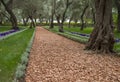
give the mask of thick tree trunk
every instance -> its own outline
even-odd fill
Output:
[[[73,13],[71,17],[70,17],[68,26],[70,29],[71,25],[71,22],[73,18]]]
[[[95,24],[95,13],[94,8],[92,8],[92,12],[93,18],[93,24]]]
[[[2,25],[3,19],[1,11],[0,14],[0,25]],[[0,5],[0,7],[1,7],[1,6]]]
[[[30,26],[31,27],[29,28],[36,27],[36,25],[34,21],[32,16],[29,16],[29,17],[31,21]]]
[[[18,26],[17,22],[17,18],[16,17],[12,11],[12,6],[13,0],[9,0],[7,4],[3,1],[5,0],[0,0],[1,2],[4,6],[7,12],[9,13],[11,22],[12,24],[13,29],[19,29]]]
[[[22,18],[23,22],[23,25],[26,26],[27,25],[25,19],[26,18]]]
[[[96,16],[96,22],[95,27],[91,35],[88,43],[86,47],[86,49],[91,50],[98,51],[96,52],[108,53],[112,53],[113,51],[114,41],[115,43],[114,38],[114,36],[112,22],[112,0],[95,0]]]
[[[37,23],[37,18],[34,18],[35,23]]]
[[[3,21],[2,23],[2,18],[0,18],[0,25],[2,25]]]
[[[60,23],[59,32],[64,32],[63,25],[63,23]]]
[[[2,20],[0,20],[0,25],[2,25]]]
[[[117,26],[117,30],[120,34],[120,11],[118,11],[118,22]]]
[[[70,0],[66,0],[66,4],[65,2],[66,6],[66,7],[62,15],[58,14],[60,15],[56,15],[56,18],[58,22],[59,28],[59,32],[64,32],[63,25],[66,17],[66,13],[69,7],[72,3],[72,0],[70,3]],[[60,22],[60,18],[61,16],[61,20]]]
[[[54,18],[55,10],[56,0],[53,0],[52,5],[52,13],[50,21],[50,29],[54,28]]]
[[[64,23],[60,22],[60,15],[57,16],[56,14],[56,18],[58,23],[59,28],[59,32],[64,32],[63,28],[63,24]]]
[[[85,25],[84,20],[84,16],[86,11],[89,6],[90,5],[86,5],[81,16],[81,24],[82,22],[80,30],[83,30]]]
[[[50,24],[50,29],[54,28],[54,22],[53,24],[54,18],[54,14],[53,12],[51,17]]]
[[[120,32],[120,0],[115,0],[115,3],[117,7],[118,12],[118,16],[117,27],[117,31]]]
[[[2,17],[2,13],[0,12],[0,25],[2,25],[2,21],[3,21]],[[0,9],[1,11],[1,1],[0,3]]]
[[[28,26],[27,25],[29,18],[28,16],[27,18],[23,18],[23,22],[24,26]]]
[[[46,19],[46,25],[48,25],[49,21],[49,19]]]

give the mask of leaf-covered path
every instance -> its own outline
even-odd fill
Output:
[[[120,82],[120,57],[117,57],[109,55],[92,54],[83,50],[85,46],[84,45],[73,41],[65,38],[56,34],[50,32],[40,27],[37,27],[36,31],[35,38],[32,49],[30,55],[29,61],[26,74],[26,82]]]

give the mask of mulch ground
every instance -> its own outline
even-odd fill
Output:
[[[85,45],[78,43],[63,37],[56,34],[50,32],[40,27],[37,27],[34,41],[33,46],[31,51],[28,65],[25,78],[26,82],[120,82],[120,57],[117,57],[110,55],[95,54],[90,52],[84,51],[84,49]]]

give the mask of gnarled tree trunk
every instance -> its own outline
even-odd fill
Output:
[[[117,31],[120,32],[120,0],[115,0],[115,3],[117,7],[118,15],[117,27]]]
[[[81,22],[82,22],[80,30],[83,30],[85,25],[84,20],[84,15],[86,11],[89,6],[90,5],[86,5],[81,16]]]
[[[12,24],[13,29],[20,29],[18,28],[17,19],[12,10],[12,6],[13,0],[9,0],[6,4],[4,1],[5,0],[0,0],[1,2],[4,6],[6,10],[9,14],[10,16],[10,20]]]
[[[54,28],[54,18],[55,10],[56,0],[51,0],[53,1],[52,4],[52,13],[50,21],[50,29]]]
[[[98,52],[107,53],[111,53],[113,52],[114,40],[114,36],[112,22],[112,0],[95,0],[96,16],[96,22],[95,27],[91,35],[88,43],[86,47],[86,49],[91,50],[97,51]]]
[[[71,26],[71,22],[73,18],[73,15],[72,15],[69,20],[68,28],[69,27],[70,29]]]
[[[31,27],[29,28],[36,27],[36,25],[34,21],[32,16],[29,16],[29,17],[31,21],[30,26]]]
[[[27,25],[29,18],[30,17],[24,18],[23,16],[23,22],[24,26],[28,26]]]
[[[59,28],[59,32],[64,32],[63,27],[63,22],[60,22],[60,14],[58,15],[56,15],[56,17],[58,24]]]
[[[54,15],[53,12],[50,20],[50,29],[54,28],[54,22],[53,24],[54,20]]]
[[[95,12],[93,7],[92,9],[91,12],[92,10],[93,20],[93,24],[95,24]]]

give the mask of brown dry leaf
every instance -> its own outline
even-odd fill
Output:
[[[89,52],[83,50],[85,46],[86,45],[81,44],[65,38],[56,34],[50,32],[40,27],[37,27],[35,38],[32,49],[30,54],[30,58],[29,63],[27,68],[26,77],[26,82],[120,82],[120,58],[118,57],[113,56],[109,55],[102,55]]]

